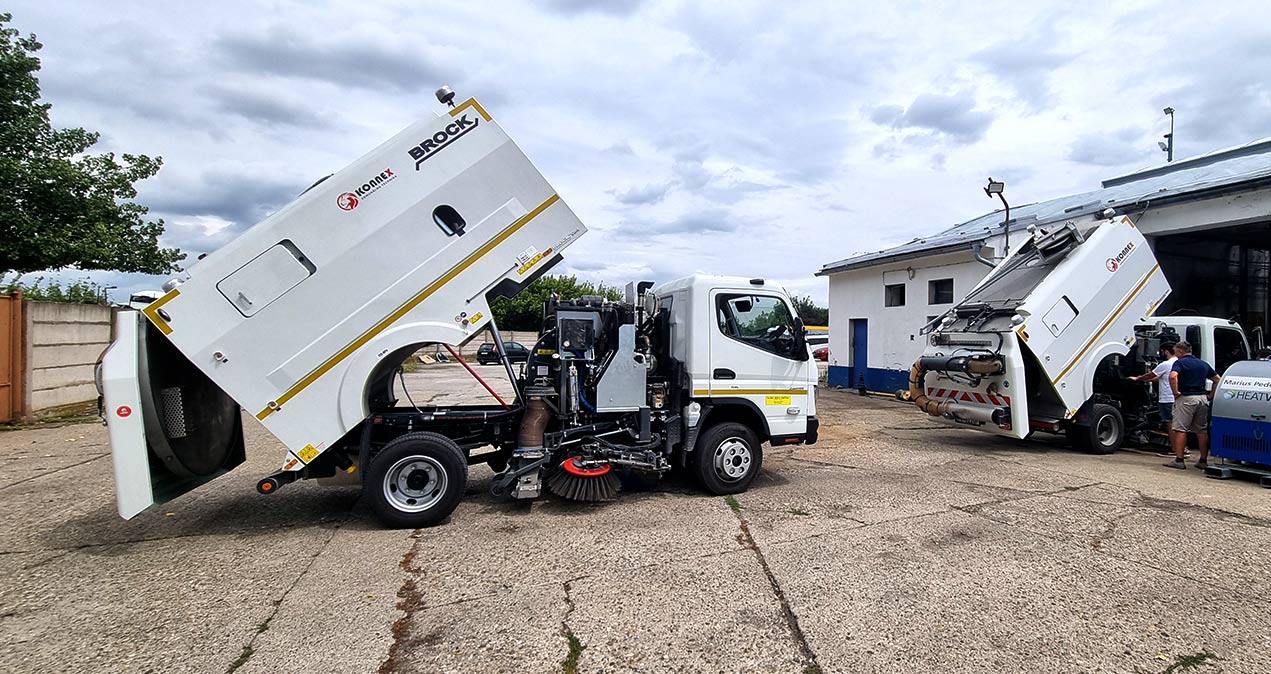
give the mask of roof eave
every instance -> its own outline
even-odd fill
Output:
[[[946,253],[972,250],[975,243],[980,243],[987,239],[987,237],[960,241],[947,245],[911,251],[903,253],[853,262],[849,260],[832,266],[828,265],[815,273],[815,276],[827,276],[837,273],[862,269],[887,264],[937,255]]]

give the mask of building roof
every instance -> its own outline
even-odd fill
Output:
[[[1022,231],[1031,225],[1042,225],[1095,214],[1109,208],[1120,210],[1136,206],[1158,205],[1194,199],[1213,192],[1249,188],[1271,180],[1271,136],[1247,144],[1144,169],[1103,181],[1100,189],[1083,193],[1011,208],[1010,232]],[[875,252],[862,254],[826,264],[817,272],[818,276],[941,253],[969,249],[971,245],[1003,232],[1002,211],[998,209],[930,236],[917,238],[901,245]]]

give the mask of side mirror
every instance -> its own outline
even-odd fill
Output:
[[[793,333],[794,351],[793,355],[794,359],[801,361],[807,361],[810,357],[806,337],[806,329],[801,319],[795,317],[794,322]]]

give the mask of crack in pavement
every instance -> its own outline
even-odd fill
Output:
[[[1211,588],[1231,593],[1240,592],[1237,589],[1207,580],[1189,575],[1183,572],[1163,567],[1146,561],[1107,551],[1100,547],[1090,546],[1095,554],[1127,563],[1148,568],[1167,575],[1186,580]],[[955,507],[955,509],[990,521],[1062,544],[1076,544],[1076,538],[1068,538],[1028,527],[1005,519],[994,517],[981,509],[964,509]]]
[[[226,674],[231,674],[248,662],[254,653],[255,645],[259,636],[269,629],[269,625],[279,612],[286,599],[299,584],[315,564],[318,558],[325,552],[343,524],[350,518],[346,517],[333,528],[316,551],[282,594],[273,603],[273,609],[263,622],[258,625],[256,631],[245,645],[239,655],[227,668]]]
[[[346,522],[348,518],[339,519],[320,519],[309,522],[295,522],[230,530],[195,533],[195,532],[175,534],[161,536],[94,543],[88,543],[67,547],[56,547],[6,551],[0,551],[0,557],[11,555],[61,551],[65,553],[95,548],[122,546],[161,541],[220,536],[233,536],[263,532],[269,532],[298,527],[317,527],[334,521],[339,526]]]
[[[27,482],[41,478],[53,475],[59,472],[73,468],[110,456],[110,452],[107,452],[73,464],[25,478],[0,487],[0,492]]]
[[[1103,551],[1102,547],[1105,542],[1114,535],[1120,521],[1137,513],[1133,510],[1131,510],[1105,520],[1105,526],[1103,530],[1097,534],[1091,542],[1091,547],[1097,551]]]
[[[576,581],[590,577],[585,575],[567,580],[563,583],[564,599],[567,607],[561,621],[561,635],[566,641],[568,650],[565,658],[561,660],[562,674],[577,674],[579,660],[586,647],[570,628],[569,621],[576,609],[576,605],[572,597],[572,584]]]
[[[25,565],[20,568],[21,571],[28,571],[39,567],[69,555],[73,551],[67,550],[62,551],[30,564]]]
[[[750,532],[748,520],[742,515],[740,507],[733,507],[735,500],[728,503],[739,523],[738,543],[753,553],[768,581],[774,595],[778,601],[781,613],[804,663],[804,672],[821,672],[816,655],[811,647],[786,596],[762,551]]]

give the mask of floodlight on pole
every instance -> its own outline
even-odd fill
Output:
[[[1170,118],[1170,129],[1169,133],[1164,135],[1166,142],[1158,142],[1158,146],[1167,153],[1167,162],[1172,162],[1174,157],[1174,118],[1175,110],[1171,107],[1165,107],[1162,112]]]
[[[1009,230],[1010,216],[1009,212],[1010,208],[1008,203],[1004,196],[1004,181],[996,181],[989,176],[987,185],[983,188],[986,195],[991,198],[995,195],[1000,199],[1004,206],[1005,210],[1005,217],[1004,221],[1005,237],[1003,258],[1009,255]]]

